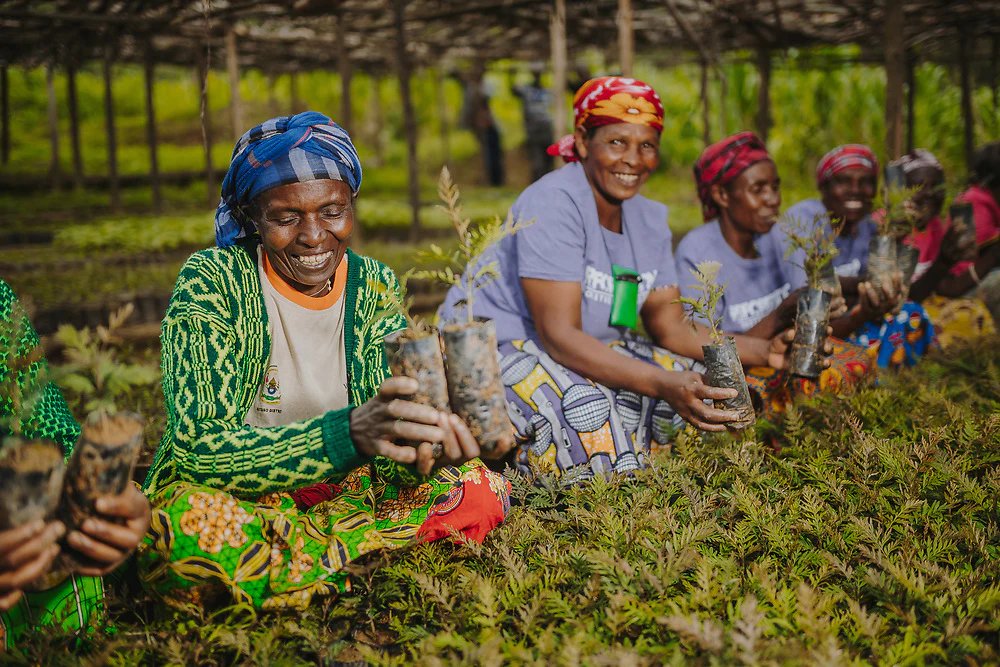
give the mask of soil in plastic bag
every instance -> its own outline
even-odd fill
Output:
[[[735,398],[713,401],[716,408],[735,411],[739,414],[736,420],[726,425],[733,430],[742,430],[754,424],[756,417],[742,365],[737,354],[734,337],[727,336],[722,343],[702,346],[708,384],[714,387],[736,389],[738,393]]]
[[[81,437],[73,451],[65,474],[62,498],[57,511],[58,516],[65,524],[68,533],[79,528],[87,518],[97,515],[94,504],[99,497],[121,495],[131,481],[138,456],[141,449],[144,423],[139,415],[132,413],[123,413],[87,421],[83,425]],[[64,566],[72,567],[87,563],[73,550],[65,545],[61,558]]]
[[[439,338],[436,333],[425,334],[419,337],[407,329],[385,337],[384,346],[387,362],[393,376],[406,376],[417,380],[420,386],[417,392],[410,400],[444,411],[449,411],[447,383]]]
[[[497,344],[494,324],[492,320],[447,326],[441,332],[445,355],[445,365],[451,409],[466,422],[483,451],[492,452],[502,443],[512,444],[513,430],[507,411],[504,387],[502,383],[497,355]]]
[[[876,290],[880,290],[884,286],[890,286],[892,282],[892,275],[897,270],[896,247],[896,239],[886,236],[876,235],[871,238],[869,247],[868,268],[868,280]]]
[[[0,446],[0,530],[7,530],[41,519],[46,520],[52,517],[58,505],[61,493],[65,467],[62,449],[57,444],[47,441],[26,441],[10,436]]]
[[[825,339],[829,316],[830,294],[817,288],[808,288],[801,293],[798,300],[795,324],[795,335],[792,346],[789,372],[793,374],[809,378],[817,378],[822,370],[822,345]]]

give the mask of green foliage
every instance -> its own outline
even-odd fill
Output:
[[[809,287],[817,288],[821,286],[824,271],[838,253],[835,243],[840,220],[830,220],[828,212],[824,212],[811,221],[786,215],[779,221],[789,243],[785,253],[786,260],[790,258],[799,250],[803,251],[804,263],[801,267],[805,271]]]
[[[919,217],[917,212],[910,202],[920,187],[900,187],[886,185],[876,198],[874,204],[875,211],[882,210],[884,215],[876,219],[877,227],[879,234],[899,239],[904,238],[913,232]]]
[[[635,476],[573,487],[544,474],[534,479],[513,478],[515,504],[506,522],[483,543],[427,543],[353,567],[354,593],[290,613],[256,613],[240,605],[208,612],[196,607],[172,612],[133,592],[115,618],[116,635],[91,634],[78,648],[57,632],[40,633],[24,642],[25,664],[329,664],[361,660],[380,665],[521,664],[595,665],[868,664],[997,664],[1000,621],[1000,348],[993,337],[924,360],[921,365],[848,397],[822,395],[797,403],[783,423],[745,439],[681,432],[672,450],[657,453],[653,467]]]
[[[686,307],[688,318],[693,325],[696,318],[708,322],[711,340],[717,344],[722,342],[723,334],[721,328],[722,314],[718,306],[720,301],[724,295],[726,286],[718,283],[718,275],[721,268],[721,262],[707,260],[701,262],[694,267],[690,271],[696,281],[691,287],[695,290],[696,296],[692,297],[679,297],[677,301]]]
[[[419,337],[431,333],[431,329],[425,319],[413,313],[414,297],[408,294],[407,287],[413,272],[407,272],[399,277],[399,292],[387,289],[383,283],[371,279],[367,285],[380,296],[379,310],[375,313],[375,319],[379,320],[397,315],[401,315],[405,319],[408,329]]]
[[[68,325],[61,326],[54,337],[64,346],[65,362],[55,367],[53,371],[53,378],[68,395],[82,405],[88,415],[114,414],[120,407],[120,400],[135,388],[156,383],[160,378],[159,368],[155,365],[146,363],[129,363],[120,358],[119,347],[122,342],[119,336],[120,329],[135,310],[130,302],[111,315],[107,326],[98,326],[94,331],[88,328],[78,329]]]
[[[453,181],[447,167],[443,167],[439,179],[439,197],[445,204],[442,208],[447,214],[456,233],[458,244],[453,251],[447,252],[438,244],[430,244],[429,249],[418,254],[418,261],[439,264],[444,268],[414,270],[411,275],[417,278],[435,280],[449,286],[461,286],[465,294],[463,302],[470,324],[473,320],[473,307],[475,292],[499,277],[499,260],[486,261],[483,254],[498,241],[523,229],[533,222],[514,221],[509,215],[505,222],[497,215],[492,221],[473,226],[470,218],[465,216],[460,203],[460,191]]]
[[[202,248],[213,242],[211,218],[203,213],[184,216],[165,216],[152,219],[148,217],[131,217],[91,222],[87,224],[68,226],[61,229],[54,235],[54,244],[58,247],[85,251],[114,249],[120,252],[159,252],[182,248]]]

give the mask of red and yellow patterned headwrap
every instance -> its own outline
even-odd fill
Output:
[[[818,185],[821,186],[836,174],[850,168],[861,168],[869,171],[876,176],[878,172],[878,160],[871,148],[862,144],[847,144],[834,148],[822,157],[817,166],[816,176]]]
[[[718,217],[721,213],[711,195],[711,187],[716,184],[725,186],[735,180],[744,171],[754,164],[771,158],[763,142],[753,132],[745,131],[726,138],[706,148],[694,165],[694,176],[699,198],[702,204],[703,219],[707,222]]]
[[[581,86],[574,98],[574,128],[589,129],[616,123],[631,123],[649,126],[662,132],[664,111],[661,99],[651,86],[637,79],[615,76],[592,78]],[[569,162],[578,160],[573,143],[573,135],[567,135],[548,148],[548,154],[557,155]]]

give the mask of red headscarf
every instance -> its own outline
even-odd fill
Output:
[[[863,168],[874,174],[878,173],[878,161],[876,155],[868,146],[860,144],[847,144],[835,148],[822,157],[817,166],[816,176],[817,184],[821,186],[836,174],[844,170],[852,168]]]
[[[588,129],[616,123],[631,123],[649,126],[662,132],[664,111],[661,99],[651,86],[637,79],[615,76],[592,78],[581,86],[574,98],[574,128]],[[568,162],[579,160],[574,148],[573,135],[567,135],[547,148],[548,154],[561,157]]]
[[[763,142],[753,132],[745,131],[726,138],[706,148],[694,165],[694,176],[699,197],[702,204],[702,211],[705,222],[719,217],[720,212],[711,195],[711,187],[716,184],[724,186],[736,179],[741,173],[754,164],[771,158]]]

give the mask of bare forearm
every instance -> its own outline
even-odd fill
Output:
[[[654,334],[654,339],[660,346],[684,356],[703,361],[704,355],[702,346],[712,343],[709,328],[699,324],[691,325],[683,322],[683,326],[677,326],[663,332],[658,336]],[[768,340],[759,337],[742,334],[738,334],[734,336],[738,354],[742,363],[747,366],[766,365],[768,354]]]
[[[660,381],[664,370],[653,365],[619,354],[600,341],[578,329],[568,328],[563,330],[541,335],[544,349],[556,362],[599,384],[616,389],[626,389],[648,396],[658,396],[660,392]]]
[[[918,280],[911,284],[909,291],[909,298],[915,302],[920,303],[930,295],[944,278],[946,278],[949,266],[938,258]]]

